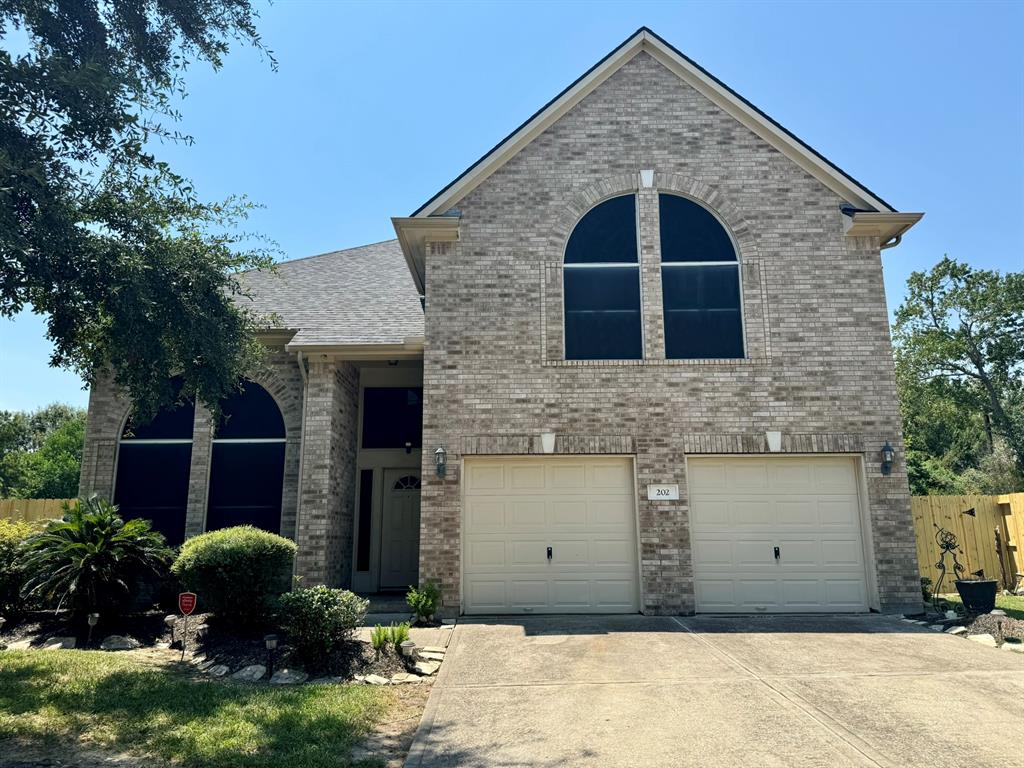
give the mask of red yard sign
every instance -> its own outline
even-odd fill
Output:
[[[179,593],[178,605],[181,613],[186,616],[190,615],[195,609],[197,602],[197,594],[189,592]]]

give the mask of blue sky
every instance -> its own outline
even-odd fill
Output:
[[[236,49],[218,74],[201,64],[191,68],[180,128],[197,139],[193,147],[163,146],[159,153],[190,178],[207,200],[242,192],[266,207],[251,220],[254,228],[276,239],[289,259],[391,238],[390,216],[407,215],[641,25],[651,28],[899,209],[927,212],[899,247],[883,254],[889,309],[899,306],[908,273],[931,266],[945,253],[976,266],[1007,271],[1024,270],[1024,57],[1020,52],[1024,4],[1015,3],[553,3],[341,3],[282,0],[265,7],[255,0],[262,13],[261,32],[281,64],[277,73],[250,50]],[[56,400],[84,405],[87,398],[76,376],[48,368],[49,347],[41,318],[24,314],[13,321],[0,320],[0,409],[34,408]]]

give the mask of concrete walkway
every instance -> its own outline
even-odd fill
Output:
[[[675,766],[828,767],[1023,768],[1024,764],[1024,655],[998,650],[887,617],[807,617],[694,618],[606,617],[533,617],[459,622],[407,761],[409,768],[452,766]]]

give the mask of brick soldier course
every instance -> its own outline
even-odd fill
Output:
[[[767,453],[766,430],[782,432],[781,454],[845,454],[862,458],[877,608],[888,613],[921,606],[880,252],[890,233],[868,231],[858,222],[892,212],[846,175],[826,185],[821,179],[839,171],[819,157],[811,171],[767,133],[781,130],[768,119],[755,131],[720,104],[718,95],[685,80],[665,62],[679,53],[645,29],[611,53],[600,81],[499,163],[500,148],[480,162],[491,172],[475,181],[472,169],[412,217],[395,221],[401,241],[372,245],[395,271],[403,252],[413,276],[386,278],[421,286],[426,300],[418,332],[409,307],[415,286],[402,286],[404,313],[389,313],[405,326],[385,343],[373,338],[381,322],[362,316],[385,298],[367,295],[368,283],[385,279],[380,263],[368,263],[346,286],[351,301],[336,304],[368,329],[364,340],[347,328],[330,337],[331,301],[313,279],[293,300],[323,304],[323,312],[301,326],[320,329],[321,354],[303,357],[293,340],[274,350],[265,378],[286,419],[288,443],[281,531],[299,542],[299,573],[310,583],[348,584],[352,564],[360,372],[353,349],[416,349],[423,362],[423,433],[419,576],[440,583],[447,615],[461,606],[462,460],[471,456],[539,454],[541,433],[556,433],[554,454],[633,456],[638,489],[666,481],[680,485],[680,502],[652,502],[638,492],[641,610],[653,614],[691,613],[695,604],[685,457]],[[716,360],[666,360],[662,310],[658,194],[667,192],[689,197],[715,212],[734,240],[740,264],[745,358]],[[642,360],[565,360],[563,331],[563,250],[575,224],[593,205],[624,192],[637,194],[644,355]],[[100,381],[91,394],[82,489],[112,492],[116,442],[128,405]],[[208,461],[209,422],[204,408],[197,408],[187,530],[190,536],[202,530]],[[881,473],[880,449],[889,441],[898,456],[891,475]],[[433,452],[438,445],[448,450],[448,474],[436,477]],[[854,217],[839,210],[850,205],[870,213]],[[654,171],[647,186],[641,171]]]

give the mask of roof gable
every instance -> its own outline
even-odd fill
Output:
[[[646,27],[642,27],[580,77],[412,214],[412,218],[425,218],[445,213],[629,61],[642,52],[646,52],[692,87],[826,186],[859,209],[892,212],[896,209],[664,40]]]

